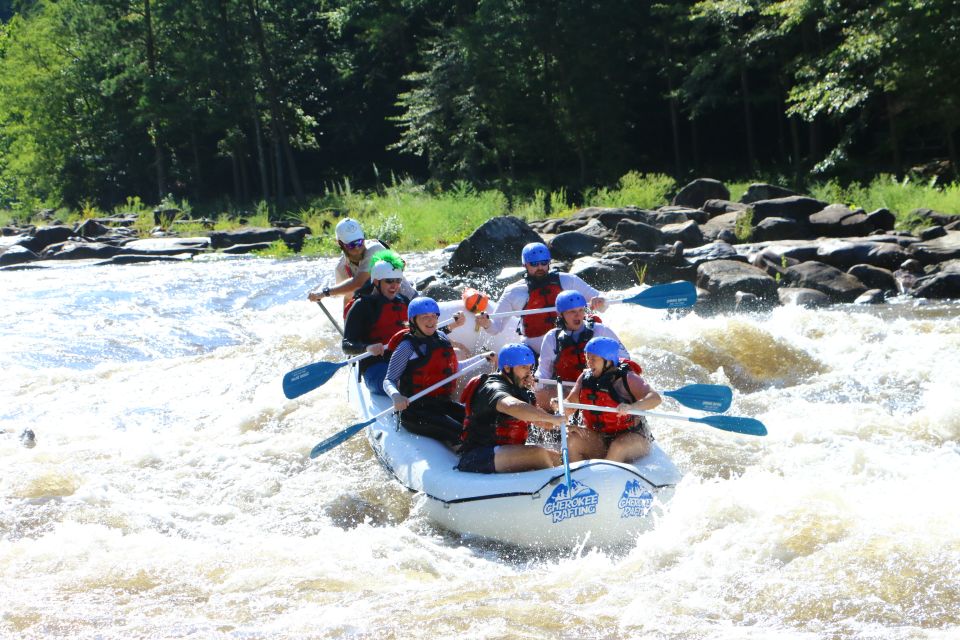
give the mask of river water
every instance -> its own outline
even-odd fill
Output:
[[[339,357],[339,336],[304,294],[332,270],[332,259],[278,261],[241,257],[101,268],[76,262],[51,269],[0,272],[0,636],[7,638],[654,638],[671,639],[960,638],[960,397],[960,304],[903,301],[875,308],[783,309],[762,316],[679,316],[620,305],[605,314],[659,389],[695,382],[731,383],[736,393],[732,414],[760,418],[770,430],[766,438],[752,438],[678,421],[653,422],[654,432],[686,476],[655,526],[626,549],[598,550],[585,545],[546,554],[466,542],[431,527],[418,512],[418,503],[377,464],[362,436],[311,462],[307,454],[316,442],[356,420],[345,396],[345,371],[318,390],[290,402],[281,394],[281,376],[301,364]],[[413,257],[412,271],[429,272],[442,258],[433,254]],[[27,448],[19,436],[27,427],[35,432],[36,446]]]

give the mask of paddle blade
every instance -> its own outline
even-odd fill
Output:
[[[293,399],[321,386],[329,380],[346,362],[332,363],[328,362],[317,362],[288,372],[283,379],[283,392],[288,399]]]
[[[653,286],[629,298],[625,298],[621,302],[635,304],[655,309],[669,309],[693,306],[697,299],[696,288],[692,283],[685,281]]]
[[[348,427],[319,443],[310,451],[310,458],[312,459],[338,446],[352,437],[374,422],[377,418],[372,418],[364,422],[355,424]]]
[[[752,418],[731,416],[716,415],[718,416],[708,416],[701,418],[688,418],[689,422],[703,423],[722,430],[750,435],[761,436],[767,435],[767,430],[764,424],[758,420]]]
[[[692,384],[673,391],[665,391],[661,394],[675,399],[683,405],[694,409],[716,413],[721,413],[729,409],[732,402],[732,389],[726,385]]]

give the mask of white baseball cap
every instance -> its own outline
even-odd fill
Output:
[[[355,220],[351,218],[345,218],[336,225],[335,231],[337,240],[345,244],[364,239],[365,235],[359,223]]]
[[[379,261],[371,268],[371,280],[376,281],[383,280],[381,279],[403,278],[403,270],[395,267],[387,261]]]

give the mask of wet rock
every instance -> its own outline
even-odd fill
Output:
[[[616,238],[622,242],[631,241],[635,242],[639,250],[644,251],[652,251],[658,246],[663,244],[663,234],[659,229],[651,225],[641,222],[628,219],[623,219],[617,225],[615,231]]]
[[[928,208],[918,208],[910,212],[909,216],[922,218],[928,220],[934,225],[945,226],[952,223],[960,221],[960,215],[941,213]]]
[[[841,237],[860,236],[868,233],[874,229],[867,221],[867,217],[863,209],[851,210],[844,205],[832,204],[822,210],[809,216],[808,223],[814,236]]]
[[[752,229],[751,240],[759,242],[768,241],[806,238],[808,234],[805,227],[793,219],[777,217],[770,217],[762,220]]]
[[[866,216],[866,220],[873,229],[888,231],[894,228],[896,221],[896,217],[892,212],[885,208],[881,208],[871,212]]]
[[[77,225],[74,231],[75,235],[88,239],[101,237],[110,233],[110,229],[102,224],[93,219],[88,219]]]
[[[885,292],[880,289],[870,289],[859,296],[854,300],[854,304],[860,304],[864,305],[871,304],[880,304],[885,302]]]
[[[769,217],[779,217],[792,219],[801,223],[806,223],[812,215],[825,209],[828,205],[821,201],[805,196],[790,196],[781,198],[756,201],[749,206],[752,213],[752,224],[756,225],[762,220]]]
[[[683,258],[685,262],[695,267],[707,262],[719,260],[740,260],[745,262],[747,258],[741,258],[734,247],[728,243],[724,242],[717,242],[694,248],[685,249],[683,253]]]
[[[799,287],[781,287],[778,291],[778,297],[782,305],[787,306],[799,306],[807,308],[816,308],[828,306],[832,303],[829,296],[820,291],[814,289]]]
[[[45,248],[52,245],[63,243],[73,236],[73,231],[72,227],[66,226],[50,226],[37,228],[30,237],[18,243],[35,253],[41,254]]]
[[[122,252],[121,248],[114,245],[98,242],[79,242],[69,241],[48,246],[41,255],[43,259],[60,260],[93,259],[108,259]]]
[[[548,244],[552,256],[559,258],[570,259],[592,254],[597,251],[606,244],[606,240],[601,238],[577,231],[558,233]]]
[[[221,252],[225,254],[238,255],[246,254],[251,252],[268,250],[272,246],[273,242],[253,242],[255,243],[241,244],[234,244],[222,249]]]
[[[36,439],[34,431],[30,429],[24,429],[20,435],[20,441],[22,445],[27,448],[34,448],[36,445]]]
[[[703,209],[677,206],[667,206],[659,207],[655,212],[655,224],[681,223],[690,220],[703,224],[707,222],[710,216]]]
[[[821,243],[817,250],[816,259],[839,269],[848,269],[856,264],[867,264],[888,269],[894,268],[908,258],[909,254],[897,244],[882,242],[833,240]]]
[[[705,238],[710,239],[717,240],[721,239],[721,234],[734,239],[736,238],[735,231],[737,220],[741,212],[736,211],[713,216],[708,222],[701,226],[701,231]]]
[[[13,245],[0,250],[0,267],[21,264],[41,259],[40,256],[26,247],[19,245]]]
[[[211,249],[221,249],[241,245],[259,245],[264,243],[268,245],[278,240],[282,240],[294,251],[300,251],[307,232],[307,227],[295,227],[290,229],[270,228],[246,228],[232,231],[212,232],[209,237]]]
[[[910,295],[920,298],[935,299],[960,299],[960,272],[948,271],[916,279],[914,286],[910,292]]]
[[[946,229],[942,226],[937,225],[937,226],[926,227],[917,231],[918,238],[922,241],[933,240],[945,236],[947,233]]]
[[[933,240],[917,243],[910,248],[910,252],[914,258],[924,264],[932,264],[960,258],[960,231],[952,231],[941,237]]]
[[[822,292],[836,302],[852,302],[867,290],[863,283],[854,277],[834,267],[822,263],[810,261],[787,268],[788,280],[791,284],[802,287],[814,289]]]
[[[470,236],[460,243],[447,265],[447,270],[455,274],[464,274],[474,267],[482,267],[486,270],[498,269],[508,266],[520,265],[521,259],[521,252],[524,245],[531,242],[542,242],[542,238],[524,221],[514,216],[499,216],[486,221]]]
[[[779,186],[762,183],[754,183],[749,186],[747,190],[740,199],[739,202],[745,204],[750,204],[758,201],[775,199],[800,195],[789,189]]]
[[[98,265],[120,265],[153,262],[180,262],[190,258],[191,254],[182,254],[178,256],[170,255],[146,254],[120,254],[98,263]]]
[[[699,208],[708,200],[714,199],[725,200],[730,200],[730,195],[729,190],[723,183],[718,180],[707,178],[699,178],[684,186],[676,195],[671,202],[672,205],[689,207],[694,209]]]
[[[171,237],[169,238],[160,238],[138,239],[126,242],[123,246],[124,252],[140,255],[152,255],[161,256],[188,253],[193,254],[208,250],[211,246],[210,238],[206,237]]]
[[[879,289],[883,291],[898,291],[897,281],[893,274],[890,270],[866,264],[858,264],[849,268],[846,272],[861,281],[864,285],[873,289]]]
[[[433,282],[423,289],[418,289],[421,295],[430,297],[438,301],[443,301],[460,300],[462,295],[462,290],[441,282]]]
[[[709,199],[699,208],[706,213],[709,219],[727,213],[736,213],[747,209],[748,205],[743,203],[733,202],[721,199]]]
[[[704,245],[704,237],[697,222],[689,219],[686,223],[670,224],[664,225],[661,229],[663,243],[672,244],[680,241],[684,246],[693,247]]]
[[[636,285],[639,281],[636,271],[630,266],[616,260],[587,257],[576,259],[570,269],[570,273],[579,277],[592,286],[600,290],[623,289]]]
[[[774,306],[778,301],[777,282],[763,271],[753,266],[737,260],[717,260],[700,264],[697,270],[696,285],[709,293],[714,305],[724,308],[736,308],[737,292],[754,294],[765,306]]]

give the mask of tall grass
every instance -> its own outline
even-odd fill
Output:
[[[832,181],[811,186],[811,195],[826,202],[845,204],[853,208],[860,207],[868,212],[880,208],[887,208],[896,215],[898,228],[911,228],[923,223],[922,219],[911,215],[914,210],[921,208],[928,208],[945,214],[960,214],[960,184],[952,183],[942,186],[937,186],[907,179],[901,181],[890,175],[882,175],[871,181],[869,185],[856,183],[845,185]]]
[[[604,207],[614,207],[635,206],[645,209],[650,209],[668,204],[668,195],[675,190],[677,185],[674,179],[662,174],[645,174],[637,172],[629,172],[621,178],[616,189],[600,188],[586,191],[584,202],[585,206]]]

